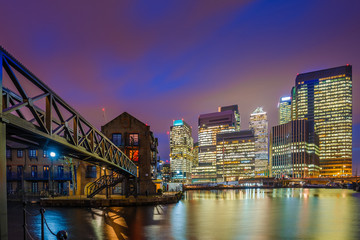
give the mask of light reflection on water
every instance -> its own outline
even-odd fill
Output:
[[[55,232],[64,229],[68,231],[70,239],[210,239],[360,239],[360,193],[356,193],[350,190],[332,189],[248,189],[244,190],[192,191],[186,192],[184,199],[177,204],[131,208],[123,208],[119,207],[99,209],[77,208],[47,208],[45,215],[51,229]],[[10,239],[22,239],[21,226],[22,222],[20,205],[9,203],[9,217]],[[40,216],[28,218],[30,233],[38,239],[40,232]],[[38,211],[39,206],[28,206],[29,211],[34,212]],[[46,235],[45,239],[53,239],[49,232],[45,231]]]

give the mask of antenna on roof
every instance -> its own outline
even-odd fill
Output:
[[[102,108],[103,115],[104,123],[105,125],[107,122],[106,113],[106,109],[104,108]]]

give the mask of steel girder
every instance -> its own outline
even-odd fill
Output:
[[[41,147],[54,148],[62,154],[105,167],[125,175],[137,176],[137,167],[127,156],[102,133],[92,125],[53,91],[28,70],[18,61],[0,46],[0,54],[4,75],[6,74],[13,86],[13,90],[8,89],[3,84],[2,91],[2,98],[3,102],[0,117],[0,121],[6,122],[7,139]],[[35,96],[30,96],[31,93],[24,89],[31,84],[33,91],[39,93]]]

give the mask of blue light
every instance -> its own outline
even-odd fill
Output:
[[[173,124],[173,126],[180,126],[184,125],[183,120],[175,120]]]

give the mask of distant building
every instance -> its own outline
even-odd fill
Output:
[[[192,130],[190,126],[186,122],[182,120],[175,120],[170,128],[170,163],[172,179],[174,181],[182,181],[191,180],[191,171],[193,159],[193,145]]]
[[[195,144],[194,142],[193,149],[193,161],[192,166],[193,168],[198,166],[199,162],[199,146],[197,141]]]
[[[221,133],[217,133],[217,163],[216,161],[217,169],[217,182],[228,181],[237,181],[243,178],[250,178],[255,176],[255,144],[256,144],[253,130],[244,130],[240,131]]]
[[[124,152],[138,167],[138,194],[152,194],[156,192],[156,187],[152,180],[156,180],[157,176],[156,170],[157,162],[156,164],[158,151],[157,149],[158,143],[157,137],[155,138],[152,131],[150,131],[150,126],[142,122],[125,111],[117,117],[101,127],[101,129],[105,136],[112,140],[112,142]]]
[[[230,106],[230,109],[224,108],[219,108],[220,112],[211,113],[207,114],[203,114],[199,116],[198,127],[199,161],[199,165],[194,169],[192,176],[192,182],[216,182],[217,178],[217,168],[216,166],[217,162],[216,157],[217,159],[217,146],[216,148],[217,140],[217,134],[223,132],[232,132],[236,130],[240,125],[238,121],[240,119],[238,116],[237,106]]]
[[[230,106],[219,107],[219,112],[223,112],[229,110],[233,112],[235,117],[235,130],[238,131],[241,129],[241,120],[238,108],[238,105],[228,105]]]
[[[322,177],[329,177],[352,176],[352,66],[348,65],[339,67],[312,72],[299,74],[296,78],[295,86],[292,92],[292,119],[307,119],[310,129],[319,135],[320,164]]]
[[[291,122],[291,97],[289,96],[285,96],[287,97],[281,97],[278,105],[279,111],[279,124],[284,124],[289,122],[290,120]]]
[[[270,158],[272,174],[272,177],[281,178],[294,178],[315,177],[319,177],[319,140],[317,134],[314,133],[307,120],[295,120],[287,123],[272,127],[270,138]]]
[[[262,107],[257,107],[253,113],[251,113],[250,118],[249,128],[254,131],[255,141],[255,176],[260,177],[269,176],[268,165],[268,161],[269,157],[268,150],[268,126],[267,113],[263,111]]]

